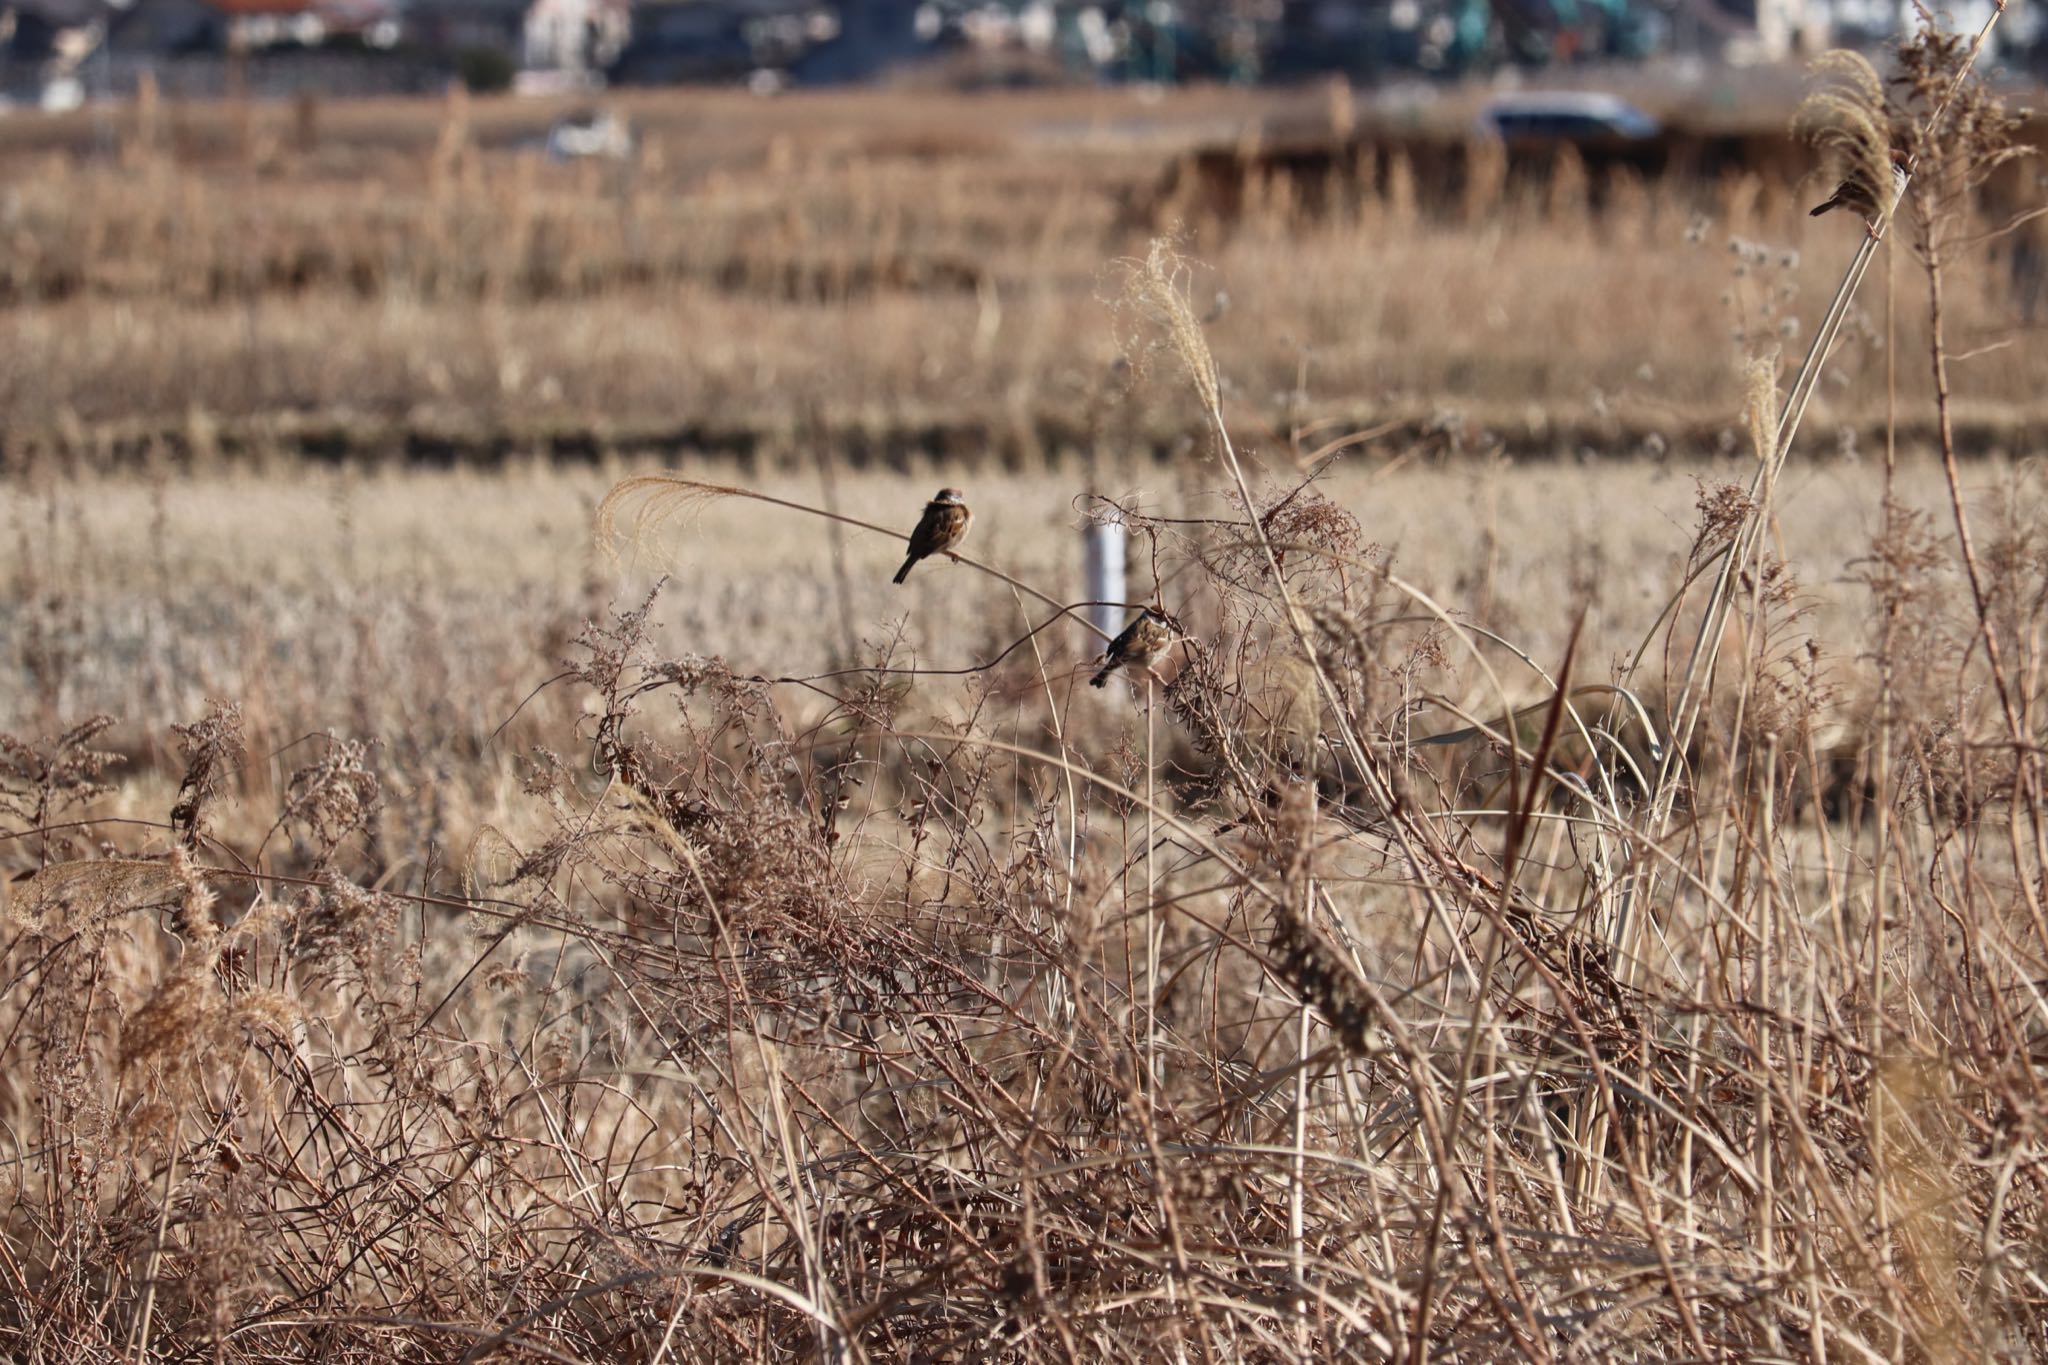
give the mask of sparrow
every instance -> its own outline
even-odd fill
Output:
[[[1168,618],[1161,612],[1146,607],[1106,647],[1101,668],[1090,680],[1091,687],[1101,688],[1120,666],[1150,672],[1172,645],[1173,631]]]
[[[1895,153],[1891,162],[1892,186],[1881,202],[1877,189],[1860,167],[1853,169],[1827,200],[1810,210],[1810,216],[1818,216],[1838,208],[1851,209],[1865,219],[1867,230],[1874,239],[1880,224],[1888,215],[1903,190],[1908,174],[1904,159]]]
[[[909,553],[892,581],[901,585],[916,563],[935,554],[949,552],[963,541],[973,517],[960,490],[948,488],[941,490],[926,506],[919,522],[909,539]]]

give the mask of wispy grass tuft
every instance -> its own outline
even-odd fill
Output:
[[[1899,139],[1895,136],[1882,78],[1864,55],[1838,48],[1819,55],[1808,68],[1813,82],[1794,116],[1793,126],[1823,151],[1833,153],[1841,176],[1872,187],[1884,217],[1888,218],[1892,208],[1893,158]]]

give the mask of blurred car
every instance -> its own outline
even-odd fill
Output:
[[[1478,119],[1479,132],[1509,141],[1605,142],[1653,138],[1662,130],[1657,119],[1618,96],[1594,92],[1543,91],[1518,93],[1497,98],[1484,109]]]
[[[745,31],[745,14],[717,3],[664,5],[650,9],[637,21],[634,36],[605,73],[609,85],[661,85],[741,81],[759,65]]]

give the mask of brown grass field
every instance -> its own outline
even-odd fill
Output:
[[[630,166],[551,165],[531,147],[562,107],[491,104],[126,111],[2,130],[0,389],[7,463],[288,454],[495,459],[525,453],[660,455],[679,449],[783,461],[825,443],[854,461],[1004,461],[1178,451],[1203,431],[1165,387],[1132,381],[1148,360],[1115,307],[1124,262],[1168,231],[1200,265],[1190,282],[1228,388],[1227,419],[1242,442],[1270,453],[1318,423],[1521,454],[1725,449],[1745,356],[1774,345],[1795,359],[1826,307],[1855,224],[1802,213],[1832,183],[1820,161],[1803,184],[1739,176],[1711,184],[1625,185],[1596,217],[1573,182],[1475,190],[1451,217],[1422,216],[1400,180],[1306,220],[1288,183],[1268,184],[1228,223],[1159,191],[1180,150],[1315,124],[1310,95],[1214,91],[1149,105],[1117,92],[990,96],[943,105],[935,95],[641,96],[622,102],[643,140]],[[1966,445],[2020,452],[2048,380],[2002,240],[1951,263],[1949,327],[1955,351],[1980,353],[1955,375]],[[1883,280],[1866,293],[1812,416],[1817,445],[1870,439],[1886,418]],[[1906,429],[1927,436],[1925,366],[1900,367]],[[1908,304],[1891,328],[1902,351],[1924,351],[1925,307]]]
[[[1596,209],[1569,173],[1428,210],[1391,184],[1313,216],[1279,183],[1227,221],[1158,197],[1182,151],[1327,116],[1325,92],[633,96],[629,166],[556,166],[529,149],[557,107],[503,102],[137,109],[0,124],[0,1354],[17,1361],[2015,1361],[2048,1359],[2048,682],[2042,359],[2024,315],[2030,258],[1977,185],[2014,172],[1980,88],[1941,102],[1961,53],[1925,49],[1894,113],[1922,160],[1885,243],[1802,209],[1827,181],[1628,185]],[[1155,672],[1084,686],[1104,643],[1078,618],[1082,527],[1109,517],[1129,528],[1130,599],[1171,611],[1177,639]],[[944,482],[977,509],[965,556],[887,582],[923,501]],[[1869,265],[1831,349],[1805,363],[1844,271]],[[1777,416],[1818,375],[1794,439]]]

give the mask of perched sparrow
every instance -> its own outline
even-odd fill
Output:
[[[1874,238],[1879,225],[1887,216],[1904,187],[1908,174],[1904,160],[1895,154],[1891,162],[1892,184],[1881,196],[1878,189],[1860,167],[1853,169],[1828,199],[1810,211],[1810,216],[1818,216],[1838,208],[1849,208],[1865,219],[1867,229]]]
[[[959,489],[943,489],[926,506],[919,524],[910,536],[908,556],[892,581],[901,585],[916,563],[935,554],[949,552],[965,538],[973,516]]]
[[[1172,628],[1163,613],[1147,608],[1140,612],[1108,646],[1104,654],[1102,667],[1091,679],[1091,686],[1101,688],[1119,667],[1150,671],[1166,653],[1173,640]]]

